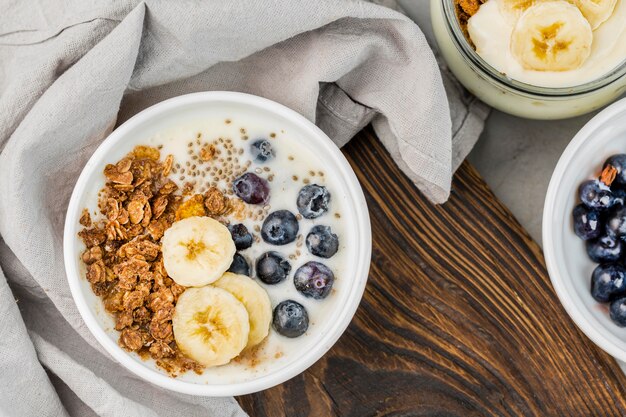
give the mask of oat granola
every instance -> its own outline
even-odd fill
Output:
[[[88,211],[84,210],[79,223],[85,227],[79,234],[86,247],[81,257],[87,268],[86,276],[95,294],[102,297],[106,311],[115,316],[115,330],[121,331],[118,343],[124,349],[137,352],[140,356],[153,358],[159,366],[174,376],[189,370],[201,373],[203,366],[186,357],[177,347],[172,330],[172,316],[176,301],[185,288],[175,283],[167,274],[163,266],[160,239],[174,221],[191,216],[221,216],[231,210],[230,200],[216,187],[211,187],[203,194],[195,194],[184,200],[176,183],[167,178],[173,168],[173,157],[169,154],[162,162],[159,149],[139,145],[132,152],[115,164],[108,164],[103,171],[108,182],[100,192],[98,204],[103,219],[93,222]],[[238,210],[243,211],[239,203]]]

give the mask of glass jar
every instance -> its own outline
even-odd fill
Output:
[[[492,67],[480,57],[466,39],[461,29],[456,13],[454,0],[431,0],[431,17],[435,36],[441,53],[450,69],[458,79],[470,92],[489,105],[507,113],[522,117],[534,119],[560,119],[585,114],[601,107],[615,100],[626,92],[626,60],[615,69],[596,80],[578,86],[562,88],[539,87],[517,81],[507,77]]]

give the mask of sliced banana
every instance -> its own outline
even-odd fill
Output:
[[[611,17],[617,3],[617,0],[570,0],[573,4],[577,6],[584,16],[589,22],[593,30],[594,30]]]
[[[584,17],[577,7],[565,1],[540,2],[530,7],[521,15],[513,31],[511,39],[511,52],[524,68],[540,71],[565,71],[578,68],[590,55],[593,36],[590,24]]]
[[[249,316],[244,304],[239,301],[228,291],[210,286],[199,288],[188,288],[178,299],[172,319],[174,337],[178,346],[185,355],[208,367],[223,365],[239,355],[246,346],[250,334]]]
[[[195,216],[187,218],[173,223],[171,227],[165,231],[162,241],[163,264],[168,274],[177,284],[184,286],[203,286],[217,280],[231,265],[236,249],[228,228],[212,218]]]
[[[594,30],[611,17],[618,0],[565,0],[578,8]],[[529,8],[541,2],[546,2],[552,0],[497,0],[499,8],[503,16],[514,23],[521,15],[525,11]]]
[[[272,317],[272,312],[271,303],[268,294],[258,283],[247,276],[227,272],[212,285],[230,292],[236,298],[243,303],[249,315],[250,325],[250,332],[248,342],[246,348],[250,348],[258,344],[265,339],[269,332],[269,328]]]

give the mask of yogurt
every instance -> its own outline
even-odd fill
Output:
[[[202,384],[238,383],[252,380],[294,362],[325,334],[328,323],[332,323],[345,300],[345,288],[350,286],[346,278],[352,269],[348,263],[358,245],[350,239],[354,235],[345,230],[345,220],[348,195],[345,185],[334,180],[333,172],[325,172],[326,163],[301,136],[276,120],[239,108],[235,110],[224,106],[223,110],[187,117],[178,123],[155,125],[154,134],[139,140],[135,144],[159,148],[162,158],[172,154],[175,163],[170,178],[181,188],[191,181],[196,183],[191,193],[202,192],[214,181],[223,190],[230,190],[229,180],[206,176],[189,176],[190,165],[198,172],[203,169],[194,150],[221,138],[233,145],[232,154],[246,170],[268,180],[270,187],[270,198],[267,204],[261,207],[250,206],[252,213],[263,213],[242,219],[228,215],[231,223],[243,223],[256,238],[251,247],[239,252],[250,264],[253,277],[255,261],[266,251],[277,251],[290,261],[291,271],[287,279],[275,285],[260,284],[268,292],[273,308],[282,301],[290,299],[302,304],[308,312],[310,326],[304,335],[292,339],[279,335],[272,327],[267,338],[250,353],[243,354],[226,365],[204,369],[200,376],[190,371],[177,377],[182,380]],[[284,246],[271,245],[261,239],[260,228],[267,213],[284,209],[299,214],[296,202],[299,190],[307,184],[317,184],[326,187],[331,196],[328,211],[315,219],[299,218],[299,239]],[[331,292],[325,299],[319,300],[306,297],[296,290],[293,281],[295,271],[308,261],[319,261],[332,269],[335,279]],[[316,225],[330,226],[339,239],[339,249],[330,259],[323,259],[310,254],[304,241],[309,230]],[[276,156],[269,161],[261,163],[254,161],[250,151],[251,143],[258,139],[269,139]],[[85,206],[98,221],[98,191],[105,183],[97,182],[86,198]],[[116,341],[120,334],[113,328],[113,318],[99,305],[96,312],[107,325],[106,332]],[[152,359],[145,360],[153,364]],[[131,353],[139,360],[138,355]]]
[[[524,68],[512,54],[510,46],[511,35],[516,21],[502,13],[503,7],[501,3],[505,0],[489,0],[478,8],[478,12],[469,19],[467,28],[471,39],[475,46],[476,52],[489,64],[506,76],[515,80],[536,86],[547,87],[570,87],[584,84],[596,80],[616,68],[626,60],[626,0],[618,0],[613,13],[610,18],[593,31],[593,41],[590,55],[579,68],[567,71],[537,71]]]

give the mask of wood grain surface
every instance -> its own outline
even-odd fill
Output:
[[[559,303],[549,281],[541,251],[468,163],[456,173],[450,202],[438,207],[431,205],[398,169],[369,127],[344,150],[364,189],[369,206],[373,235],[373,256],[369,280],[364,298],[352,323],[333,349],[306,372],[279,386],[260,393],[237,398],[241,405],[252,416],[621,416],[626,415],[626,379],[613,359],[593,345],[574,325]]]

